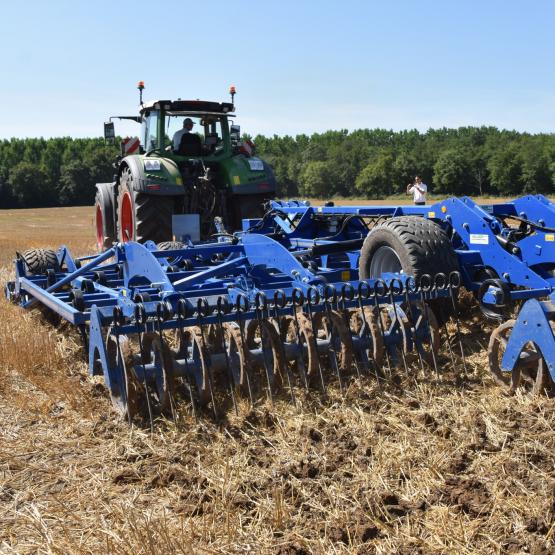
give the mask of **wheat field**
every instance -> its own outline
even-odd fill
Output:
[[[35,312],[25,312],[1,298],[0,303],[0,553],[72,554],[251,553],[285,554],[400,553],[552,553],[555,549],[555,400],[518,391],[512,397],[493,383],[487,372],[486,347],[491,329],[468,299],[463,308],[462,329],[468,373],[463,375],[460,361],[453,369],[447,352],[439,352],[441,375],[422,374],[413,362],[408,375],[397,369],[380,387],[372,377],[352,378],[343,396],[331,378],[325,399],[316,391],[297,391],[297,409],[283,392],[272,403],[261,398],[253,409],[244,400],[219,423],[206,413],[195,421],[185,401],[180,400],[178,421],[157,421],[153,430],[119,421],[101,382],[88,378],[86,360],[78,335],[68,326],[51,327]],[[0,282],[11,278],[13,253],[31,247],[68,245],[77,255],[93,252],[92,207],[0,211]]]

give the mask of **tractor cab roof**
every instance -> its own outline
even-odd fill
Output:
[[[143,104],[140,111],[141,114],[152,109],[156,110],[161,109],[174,115],[186,115],[203,114],[226,115],[234,111],[236,107],[231,103],[222,103],[209,101],[195,100],[178,100],[174,101],[168,100],[155,100]]]

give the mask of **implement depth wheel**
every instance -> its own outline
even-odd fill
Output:
[[[59,271],[59,262],[55,251],[48,249],[36,248],[38,249],[31,249],[24,251],[21,255],[21,257],[25,263],[28,272],[33,275],[43,275],[49,270]]]
[[[121,242],[135,241],[142,242],[149,240],[156,242],[170,241],[172,237],[172,218],[174,207],[174,201],[173,197],[168,197],[139,193],[133,190],[133,177],[130,168],[124,168],[119,183],[118,210],[118,237]]]

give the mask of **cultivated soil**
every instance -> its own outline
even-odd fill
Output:
[[[463,307],[462,335],[468,372],[464,375],[460,356],[453,370],[444,335],[439,377],[431,370],[423,374],[411,359],[408,377],[403,368],[393,370],[379,387],[374,377],[350,378],[343,396],[329,372],[326,398],[317,390],[297,390],[297,408],[284,390],[272,403],[262,396],[253,409],[244,400],[217,423],[209,412],[194,419],[185,399],[177,398],[178,421],[157,421],[153,429],[119,420],[100,381],[89,379],[79,336],[69,326],[52,327],[36,312],[27,313],[1,299],[0,304],[0,553],[268,553],[277,554],[344,553],[552,553],[555,549],[555,400],[518,391],[512,396],[492,382],[488,374],[486,349],[491,329],[467,299]],[[10,278],[13,253],[30,247],[67,245],[79,255],[94,251],[91,207],[0,212],[0,282]],[[453,322],[448,327],[454,350],[458,349]]]

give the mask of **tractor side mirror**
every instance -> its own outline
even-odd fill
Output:
[[[236,146],[239,142],[241,138],[241,135],[240,126],[235,124],[232,124],[230,128],[230,135],[231,141],[233,146]]]
[[[113,145],[115,141],[115,132],[114,123],[110,121],[104,123],[104,135],[105,143],[111,145]]]

